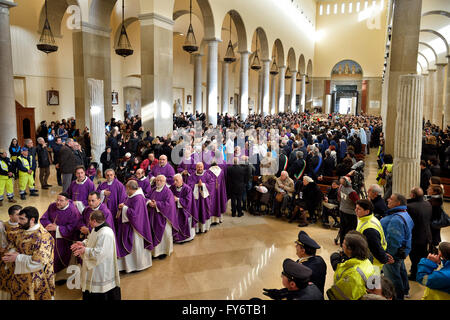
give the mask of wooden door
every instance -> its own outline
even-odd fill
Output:
[[[36,145],[36,140],[35,117],[35,112],[34,108],[26,108],[16,101],[16,113],[17,133],[17,137],[19,145],[23,147],[25,139],[31,138]]]

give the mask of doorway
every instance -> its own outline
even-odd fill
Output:
[[[16,113],[17,137],[19,145],[23,146],[26,139],[32,139],[35,143],[36,141],[35,116],[35,112],[34,108],[26,108],[16,101]]]

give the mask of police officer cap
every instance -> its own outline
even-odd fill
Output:
[[[301,281],[305,282],[310,280],[309,279],[312,274],[312,270],[309,268],[300,263],[298,263],[290,259],[285,259],[283,263],[283,275],[285,275],[288,279],[293,281],[294,280]]]
[[[298,240],[297,240],[294,242],[301,245],[304,247],[309,247],[315,249],[320,249],[320,247],[317,243],[316,241],[309,237],[305,231],[300,231],[298,235]]]
[[[22,150],[23,151],[28,151],[28,148],[27,147],[23,147]]]

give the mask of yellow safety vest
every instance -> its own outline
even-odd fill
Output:
[[[383,229],[379,220],[372,214],[359,218],[358,216],[358,222],[356,230],[357,231],[362,234],[366,229],[371,228],[375,229],[380,235],[382,248],[385,250],[387,249],[387,244],[384,233]],[[374,257],[373,260],[373,264],[377,266],[381,269],[383,265],[381,262]]]
[[[24,156],[20,156],[19,155],[18,160],[22,162],[23,166],[28,170],[30,170],[31,169],[31,165],[27,158],[23,157]],[[31,162],[32,160],[32,155],[31,157]]]
[[[330,300],[357,300],[367,293],[367,285],[369,278],[375,274],[375,270],[369,259],[361,260],[356,258],[352,258],[338,265],[334,275],[334,283],[332,287],[326,291]]]
[[[424,292],[424,294],[422,298],[422,300],[450,300],[450,294],[446,293],[446,292],[434,289],[431,289],[427,287]]]
[[[2,169],[3,170],[8,172],[9,170],[8,164],[3,160],[0,160],[0,165]]]

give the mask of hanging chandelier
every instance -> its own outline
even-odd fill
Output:
[[[50,26],[48,19],[47,6],[47,0],[45,0],[45,14],[46,16],[44,25],[39,42],[37,45],[37,49],[46,53],[46,54],[50,53],[55,52],[58,50],[58,46],[57,46],[53,35]]]
[[[196,40],[192,25],[192,0],[190,0],[190,22],[186,36],[185,42],[183,46],[183,50],[190,53],[196,52],[198,49],[198,45],[196,44]]]
[[[307,76],[306,74],[306,79],[305,84],[309,84],[310,83],[309,78],[308,74]]]
[[[288,67],[285,74],[285,79],[290,79],[292,78],[292,74],[290,70],[289,65]]]
[[[122,0],[122,24],[121,31],[117,45],[115,50],[116,54],[125,58],[128,56],[132,55],[134,51],[133,50],[127,34],[124,22],[124,0]]]
[[[257,31],[256,38],[256,50],[255,55],[252,62],[251,67],[251,69],[257,71],[261,69],[260,58],[259,60],[258,51],[258,33]]]
[[[231,39],[231,11],[230,14],[230,24],[229,35],[230,37],[226,53],[224,59],[225,62],[228,63],[232,63],[236,61],[234,50]]]
[[[272,58],[273,62],[270,70],[270,74],[275,76],[276,75],[280,72],[278,72],[278,67],[276,63],[276,53]]]
[[[297,72],[296,80],[297,82],[301,82],[302,80],[300,73],[301,72]]]

